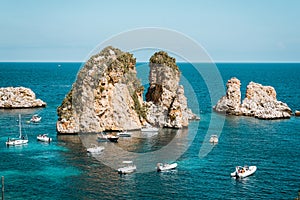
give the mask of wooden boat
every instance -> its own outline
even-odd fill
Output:
[[[118,169],[118,173],[121,174],[127,174],[132,173],[136,171],[136,167],[133,163],[133,161],[123,161],[123,164],[126,164],[126,166]]]
[[[6,140],[6,145],[9,146],[21,145],[26,144],[28,143],[28,139],[27,136],[23,136],[22,134],[21,121],[21,116],[19,113],[19,137],[17,138],[8,138],[7,142]]]
[[[162,164],[164,163],[157,163],[157,170],[158,172],[162,171],[166,171],[174,169],[177,167],[177,163],[167,164],[169,163]]]
[[[252,175],[256,172],[257,168],[256,166],[248,166],[240,167],[242,166],[237,166],[235,171],[231,173],[231,176],[237,179],[240,178],[244,178]]]
[[[52,140],[53,139],[49,137],[48,134],[40,134],[37,136],[37,140],[40,141],[45,142],[49,142],[49,144]]]

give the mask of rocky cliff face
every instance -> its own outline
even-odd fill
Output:
[[[241,112],[245,115],[249,116],[253,116],[262,119],[271,119],[286,118],[290,118],[292,111],[287,105],[287,104],[280,101],[277,101],[276,96],[276,92],[274,88],[270,86],[263,86],[260,84],[252,82],[250,82],[247,87],[245,100],[244,98],[241,108]]]
[[[35,94],[31,89],[23,87],[8,87],[4,88],[0,88],[0,108],[9,108],[7,109],[14,108],[28,108],[41,107],[45,107],[46,103],[39,99],[36,99],[36,95]]]
[[[226,114],[235,115],[240,115],[241,113],[240,109],[241,105],[241,93],[240,88],[241,84],[239,80],[238,79],[234,77],[229,80],[228,81],[226,85],[227,88],[226,95],[221,98],[218,102],[214,108],[217,112],[226,113]]]
[[[187,102],[184,93],[183,87],[178,85],[180,77],[180,73],[175,63],[175,59],[170,57],[165,53],[158,53],[151,57],[150,64],[151,71],[149,77],[151,85],[147,93],[147,102],[143,102],[143,93],[144,89],[137,78],[135,66],[136,61],[132,54],[123,52],[118,49],[111,47],[107,47],[98,54],[91,57],[77,75],[77,80],[57,111],[59,118],[57,124],[57,132],[62,133],[97,132],[103,131],[140,129],[143,125],[148,124],[178,128],[188,125],[188,119],[197,118],[187,107]]]
[[[138,108],[142,99],[142,94],[143,88],[136,76],[135,63],[136,61],[132,54],[122,52],[118,49],[111,47],[107,47],[98,54],[91,57],[77,75],[77,79],[68,95],[67,95],[62,104],[57,110],[59,118],[57,124],[57,132],[62,133],[95,132],[100,132],[106,130],[124,130],[137,129],[141,128],[140,117],[142,114]]]
[[[180,72],[174,58],[170,57],[167,53],[162,51],[154,54],[150,59],[150,70],[149,81],[150,85],[146,94],[146,103],[144,104],[148,110],[147,115],[147,121],[157,126],[161,126],[177,128],[181,128],[188,125],[188,119],[197,119],[197,116],[193,114],[187,106],[187,100],[184,94],[184,90],[183,86],[179,85],[180,76]]]
[[[227,90],[226,95],[221,98],[218,102],[216,106],[214,106],[214,111],[221,112],[232,115],[240,115],[251,116],[262,119],[269,119],[290,118],[292,112],[290,108],[284,103],[276,100],[276,92],[274,88],[270,86],[264,86],[258,83],[250,82],[247,87],[245,98],[241,105],[240,100],[240,81],[235,78],[231,78],[227,83]]]

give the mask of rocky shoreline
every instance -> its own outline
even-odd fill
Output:
[[[13,109],[28,108],[45,107],[46,103],[40,99],[36,99],[36,95],[35,94],[31,89],[23,87],[4,87],[0,88],[0,108],[5,109]]]
[[[241,104],[241,94],[240,87],[241,85],[240,80],[234,77],[229,80],[226,85],[227,88],[226,95],[221,98],[218,102],[213,108],[215,112],[224,113],[230,115],[235,115],[239,116],[241,115],[254,117],[256,118],[269,120],[272,119],[283,119],[290,118],[292,114],[292,110],[288,106],[287,104],[277,100],[276,96],[276,92],[274,88],[270,86],[264,86],[258,83],[250,82],[247,87],[246,94],[244,99]]]

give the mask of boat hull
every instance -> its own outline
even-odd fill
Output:
[[[240,179],[245,178],[252,175],[256,172],[257,168],[256,166],[249,166],[249,170],[247,170],[243,172],[239,172],[235,171],[231,173],[231,175],[232,177],[237,179],[240,178]]]
[[[172,163],[174,164],[169,164],[159,165],[157,166],[157,170],[158,172],[163,171],[173,170],[173,169],[177,168],[177,163]]]
[[[52,140],[53,139],[47,136],[39,135],[38,137],[37,135],[37,140],[43,142],[51,142]]]
[[[8,146],[14,146],[26,144],[28,143],[28,140],[24,139],[17,139],[15,140],[7,141],[6,144]]]

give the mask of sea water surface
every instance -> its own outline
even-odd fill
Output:
[[[82,137],[57,135],[55,126],[57,118],[56,109],[61,103],[64,97],[69,91],[82,63],[0,63],[0,87],[17,86],[29,87],[36,93],[37,97],[47,102],[47,108],[33,109],[0,110],[0,176],[5,176],[5,199],[291,199],[295,198],[300,187],[300,118],[294,117],[282,120],[263,120],[247,117],[224,116],[212,112],[212,106],[210,95],[215,91],[210,91],[197,70],[197,66],[205,68],[204,64],[198,64],[178,63],[183,76],[191,87],[185,91],[190,108],[201,116],[201,120],[191,122],[188,129],[180,130],[165,129],[154,135],[142,136],[137,132],[130,138],[120,138],[118,143],[97,143],[95,135],[90,135]],[[241,80],[242,97],[244,96],[247,84],[251,81],[273,86],[277,93],[277,99],[287,103],[293,111],[300,108],[300,64],[294,63],[219,63],[217,66],[223,80],[224,87],[230,77],[236,77]],[[146,152],[154,152],[171,143],[173,140],[176,148],[171,149],[172,153],[178,153],[181,149],[186,149],[177,159],[178,166],[176,170],[164,173],[156,173],[155,168],[156,164],[153,157],[153,171],[141,173],[143,165],[137,165],[137,173],[123,176],[118,175],[116,170],[106,165],[101,161],[106,157],[112,157],[114,149],[118,147],[128,151],[142,154]],[[210,126],[211,120],[220,121],[224,120],[218,144],[214,146],[209,146],[210,150],[207,155],[199,157],[199,151],[203,145],[209,145],[206,137],[221,127]],[[15,147],[5,147],[6,138],[18,135],[18,114],[22,114],[22,131],[29,136],[29,143],[23,146]],[[230,173],[235,170],[235,165],[257,165],[257,171],[253,176],[240,180],[231,179]],[[86,154],[86,147],[91,142],[102,145],[111,150],[103,153],[99,157]],[[147,74],[148,68],[145,63],[137,63],[137,70],[143,84],[147,87]],[[36,136],[41,133],[48,133],[53,139],[53,143],[47,144],[36,141]],[[26,123],[35,112],[42,116],[42,121],[37,124]],[[123,159],[121,155],[113,158],[122,165]]]

